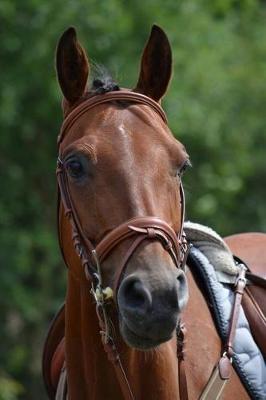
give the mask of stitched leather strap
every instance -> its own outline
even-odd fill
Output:
[[[145,105],[150,107],[158,114],[167,125],[167,118],[165,113],[160,105],[156,102],[150,98],[140,93],[134,92],[127,90],[118,90],[120,91],[115,91],[90,97],[82,102],[82,103],[75,108],[70,113],[65,119],[61,128],[60,133],[58,137],[58,146],[62,142],[66,134],[72,126],[84,113],[100,104],[108,103],[114,101],[126,101],[139,104]]]
[[[249,267],[242,259],[237,256],[234,255],[234,258],[238,265],[244,265],[246,268],[246,278],[248,279],[249,283],[255,284],[255,285],[263,288],[266,289],[266,278],[265,274],[264,276],[252,273]]]
[[[236,283],[234,304],[231,316],[230,323],[229,333],[227,341],[224,349],[229,359],[233,356],[233,345],[235,337],[236,332],[236,328],[239,316],[242,298],[246,284],[246,280],[245,276],[246,272],[246,267],[242,264],[238,266],[241,268]]]
[[[118,352],[114,343],[110,343],[106,344],[103,341],[103,345],[105,350],[108,355],[109,362],[110,360],[112,364],[113,364],[118,381],[125,400],[137,400],[134,395],[132,391],[131,387],[124,369],[121,360],[120,356]]]
[[[239,264],[240,270],[239,274],[236,281],[235,294],[235,298],[230,320],[230,324],[228,336],[224,349],[224,352],[212,374],[205,388],[200,397],[200,400],[218,400],[221,396],[225,387],[226,381],[227,383],[229,379],[231,374],[231,365],[233,353],[233,346],[236,332],[236,328],[239,316],[241,303],[244,291],[246,284],[246,280],[245,276],[246,272],[246,268],[243,264]]]
[[[122,241],[126,239],[140,234],[145,236],[150,239],[158,239],[164,242],[165,246],[169,245],[169,249],[173,249],[173,251],[178,255],[180,248],[180,244],[176,233],[167,223],[156,217],[149,216],[145,217],[139,217],[131,219],[120,225],[105,236],[101,242],[97,245],[96,250],[100,261],[103,261],[111,250],[115,247]]]
[[[177,334],[177,347],[178,369],[178,376],[179,390],[179,394],[180,400],[187,400],[189,399],[188,394],[187,381],[186,377],[185,362],[185,341],[186,331],[185,324],[181,323],[178,329]]]
[[[247,279],[254,284],[263,288],[266,289],[266,279],[258,275],[247,272],[246,275]]]
[[[129,382],[121,360],[120,355],[115,342],[113,339],[113,334],[109,336],[107,342],[105,339],[104,331],[106,328],[102,316],[103,308],[101,311],[98,307],[97,312],[99,321],[99,325],[102,330],[101,333],[102,343],[105,351],[107,355],[108,359],[112,364],[114,368],[123,396],[125,400],[137,400],[133,393]],[[112,323],[112,329],[114,329],[113,326],[114,326]]]

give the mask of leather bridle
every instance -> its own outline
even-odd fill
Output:
[[[84,113],[100,104],[116,101],[124,101],[149,107],[159,115],[167,125],[167,117],[159,104],[145,95],[125,90],[121,90],[89,97],[68,114],[63,123],[58,139],[59,155],[57,165],[57,178],[59,190],[59,196],[64,208],[64,212],[71,225],[73,245],[84,269],[86,277],[92,286],[91,291],[95,299],[98,316],[103,335],[103,345],[110,356],[110,345],[111,349],[111,358],[116,368],[121,388],[126,399],[135,399],[132,392],[112,337],[110,321],[106,307],[106,303],[112,298],[116,301],[118,289],[130,258],[139,245],[144,241],[150,240],[160,242],[172,258],[177,268],[184,268],[188,251],[188,247],[183,227],[185,211],[185,199],[182,184],[180,182],[181,222],[180,230],[176,233],[171,226],[164,221],[154,216],[136,217],[125,222],[118,226],[105,236],[95,247],[92,242],[85,234],[72,200],[69,188],[66,166],[62,157],[61,145],[65,137],[73,125]],[[133,239],[117,270],[113,289],[102,287],[101,264],[117,246],[127,239]],[[60,245],[63,251],[62,242]]]

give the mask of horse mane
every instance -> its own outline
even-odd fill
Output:
[[[97,94],[103,94],[109,92],[116,91],[120,90],[120,88],[116,81],[113,78],[104,65],[94,63],[92,68],[92,72],[91,74],[92,78],[92,82],[90,88],[89,87],[89,92],[96,95]]]

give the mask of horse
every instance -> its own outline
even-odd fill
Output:
[[[198,399],[221,355],[222,344],[213,321],[212,315],[196,277],[189,268],[185,274],[185,265],[188,248],[183,229],[185,202],[181,178],[191,161],[183,144],[174,137],[168,126],[166,117],[160,105],[172,75],[172,55],[169,40],[161,28],[154,24],[142,55],[138,80],[134,89],[122,89],[108,76],[95,77],[89,88],[87,83],[91,68],[87,55],[77,38],[76,30],[72,27],[65,31],[59,41],[56,54],[56,65],[58,80],[63,96],[64,121],[58,139],[59,154],[57,172],[59,190],[58,211],[58,234],[63,257],[67,266],[67,289],[65,305],[59,325],[64,331],[65,368],[67,376],[67,400],[118,400],[129,399],[176,400],[184,398],[180,368],[177,355],[179,340],[175,330],[183,321],[187,326],[185,355],[187,388],[190,399]],[[234,368],[223,393],[224,399],[250,399]]]

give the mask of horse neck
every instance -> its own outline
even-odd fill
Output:
[[[92,301],[87,281],[79,282],[69,272],[68,281],[68,287],[66,303],[66,356],[69,392],[69,400],[75,399],[86,400],[107,398],[111,400],[123,400],[119,383],[114,367],[108,359],[103,347],[99,331],[99,324],[95,309],[95,305]],[[132,390],[136,399],[142,399],[151,398],[155,400],[162,400],[178,399],[178,378],[176,357],[175,352],[176,344],[174,339],[154,350],[146,352],[141,352],[127,347],[117,332],[117,339],[119,343],[119,352],[121,356],[121,360]]]
[[[68,385],[69,399],[76,399],[85,400],[107,398],[106,387],[112,381],[112,391],[114,391],[114,398],[119,398],[120,391],[116,381],[115,375],[106,358],[101,341],[99,330],[99,325],[95,310],[95,306],[90,298],[89,287],[88,283],[77,280],[69,272],[68,277],[68,287],[66,301],[66,329],[65,333],[66,339],[66,359],[68,379]]]
[[[65,330],[66,344],[66,362],[68,377],[68,386],[69,400],[100,400],[106,398],[110,400],[124,400],[114,367],[108,359],[101,340],[99,324],[94,302],[90,292],[90,286],[81,270],[80,263],[72,244],[70,227],[66,219],[61,215],[61,240],[63,244],[65,258],[69,267],[66,302],[66,326]],[[176,354],[176,342],[175,338],[151,351],[143,352],[130,348],[125,344],[118,331],[116,332],[121,360],[135,398],[140,400],[150,398],[157,400],[166,400],[179,399],[178,392],[178,376]],[[77,277],[77,271],[82,272]]]

